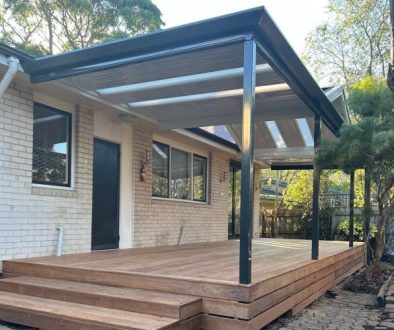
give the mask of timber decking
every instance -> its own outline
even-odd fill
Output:
[[[40,298],[58,302],[63,307],[70,302],[89,307],[92,313],[94,308],[115,310],[125,313],[140,313],[143,320],[146,314],[159,318],[167,318],[167,324],[156,328],[187,329],[239,329],[259,329],[290,309],[297,312],[318,298],[330,287],[362,266],[362,244],[349,249],[346,242],[320,241],[320,260],[310,261],[310,242],[301,240],[255,239],[253,243],[252,282],[249,286],[238,284],[238,241],[214,242],[179,246],[103,251],[82,254],[4,261],[4,273],[18,275],[0,280],[0,289],[3,293],[20,295],[19,299]],[[4,300],[0,306],[0,318],[7,314]],[[36,311],[32,311],[32,315],[41,314]],[[51,315],[52,319],[57,319],[57,315]],[[21,311],[20,316],[28,313]],[[25,317],[20,320],[26,322]]]

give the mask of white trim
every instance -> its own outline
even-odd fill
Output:
[[[126,85],[100,89],[96,90],[97,93],[104,96],[121,94],[124,93],[144,91],[167,87],[171,87],[207,81],[212,81],[229,78],[239,77],[243,75],[244,70],[243,66],[238,68],[235,68],[222,70],[189,75],[150,81]],[[271,73],[275,71],[267,64],[261,64],[256,66],[256,73]]]
[[[140,101],[128,103],[129,107],[134,108],[152,107],[157,106],[170,105],[184,103],[201,101],[215,99],[233,97],[238,96],[242,96],[244,91],[243,89],[235,89],[231,90],[227,90],[205,93],[171,97],[167,98]],[[254,89],[256,94],[269,93],[273,92],[290,90],[290,87],[285,83],[280,83],[271,85],[258,86]]]

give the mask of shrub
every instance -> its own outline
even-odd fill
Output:
[[[349,226],[350,222],[348,218],[338,225],[336,232],[337,232],[337,239],[340,240],[349,240]],[[354,221],[354,231],[353,238],[354,236],[354,241],[363,241],[364,239],[364,233],[363,226],[362,222],[358,221]],[[370,233],[371,237],[374,237],[377,231],[376,225],[372,224],[371,226]]]

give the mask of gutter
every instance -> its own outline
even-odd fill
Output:
[[[8,87],[17,73],[19,66],[19,61],[17,58],[13,57],[9,57],[7,60],[8,65],[8,69],[0,82],[0,98],[2,97],[5,91]]]

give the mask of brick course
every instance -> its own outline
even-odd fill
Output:
[[[91,233],[94,111],[83,106],[76,108],[74,114],[74,186],[69,189],[35,185],[32,182],[33,90],[17,83],[12,83],[0,101],[0,260],[49,255],[54,254],[57,242],[57,226],[62,225],[64,229],[63,253],[77,253],[91,251]],[[148,165],[146,182],[139,181],[140,161],[146,150],[150,153],[153,133],[148,127],[136,125],[133,130],[133,190],[134,201],[130,200],[133,216],[132,243],[134,247],[166,245],[172,245],[177,243],[181,225],[184,229],[183,243],[226,240],[228,233],[228,179],[230,155],[216,149],[209,154],[209,203],[196,203],[152,198],[151,177],[151,164]],[[255,189],[255,198],[254,235],[258,234],[259,190],[257,185]],[[228,173],[223,181],[223,172]],[[256,171],[256,182],[258,183],[258,172]]]
[[[140,161],[147,149],[150,153],[152,140],[152,132],[143,127],[136,126],[134,132],[134,144],[135,148],[134,167],[135,186],[134,243],[136,247],[141,247],[163,245],[173,245],[177,243],[181,227],[183,226],[183,236],[182,243],[188,243],[221,240],[226,240],[228,236],[229,186],[228,179],[230,155],[220,151],[211,152],[209,159],[209,178],[208,203],[200,203],[152,198],[152,187],[151,164],[148,165],[146,181],[142,182],[139,179]],[[259,187],[258,170],[256,173],[254,226],[258,229],[259,213]],[[223,170],[228,174],[223,182]],[[259,232],[254,230],[254,234]]]
[[[73,189],[62,189],[51,187],[32,185],[32,154],[33,110],[33,90],[13,82],[0,101],[0,260],[48,255],[53,254],[57,243],[57,226],[61,225],[65,228],[63,249],[64,253],[83,252],[90,251],[92,184],[92,165],[93,111],[83,108],[75,110],[75,184]]]

